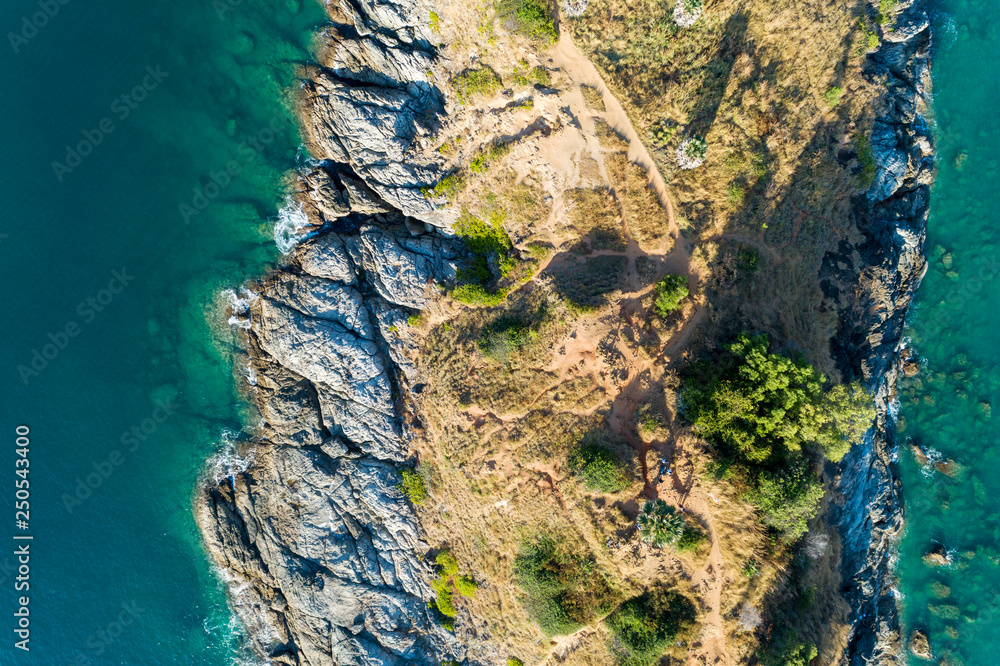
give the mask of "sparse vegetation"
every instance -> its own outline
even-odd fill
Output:
[[[433,187],[426,187],[421,190],[422,194],[428,198],[437,198],[442,197],[450,201],[465,188],[466,184],[465,177],[459,171],[448,175],[443,178]]]
[[[516,580],[526,595],[525,608],[546,635],[568,634],[607,612],[617,604],[620,597],[593,555],[580,547],[574,547],[567,540],[540,535],[523,544],[515,562]]]
[[[483,148],[481,151],[472,161],[469,168],[471,172],[477,174],[482,173],[487,170],[491,163],[500,160],[510,152],[511,148],[510,144],[499,141],[493,141]]]
[[[512,76],[512,79],[515,85],[524,86],[534,84],[546,87],[551,84],[551,76],[548,70],[541,66],[537,66],[531,67],[527,61],[521,60],[515,65]]]
[[[686,277],[679,275],[667,275],[656,284],[656,298],[654,302],[654,309],[660,317],[666,318],[679,308],[681,303],[689,294]]]
[[[591,109],[598,112],[603,113],[606,109],[601,93],[595,87],[584,84],[580,86],[581,92],[583,96],[586,106]]]
[[[658,585],[642,595],[626,601],[607,619],[607,625],[620,644],[618,657],[621,666],[649,666],[659,661],[663,654],[679,637],[693,626],[696,618],[695,608],[691,601],[683,595]]]
[[[521,34],[528,38],[544,44],[554,43],[558,38],[552,13],[548,4],[545,0],[499,0],[496,6],[498,16],[504,24],[507,29]]]
[[[874,181],[876,167],[869,139],[866,135],[862,134],[857,136],[856,141],[856,146],[859,169],[859,180],[864,187],[869,187]]]
[[[502,79],[496,71],[486,65],[481,67],[467,69],[454,77],[451,82],[451,86],[462,105],[469,103],[476,96],[492,96],[499,92],[503,86]]]

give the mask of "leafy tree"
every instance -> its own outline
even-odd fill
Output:
[[[760,509],[765,523],[782,532],[786,540],[795,540],[807,531],[807,522],[817,511],[823,495],[823,487],[810,461],[810,455],[822,455],[835,462],[840,461],[854,443],[860,442],[871,425],[875,412],[870,395],[858,384],[835,386],[824,392],[825,377],[801,359],[770,352],[767,336],[743,334],[727,347],[727,354],[720,363],[703,368],[701,375],[686,386],[682,394],[687,415],[702,435],[719,446],[724,466],[735,470],[749,488],[745,497]]]
[[[636,519],[637,529],[645,542],[656,547],[678,544],[684,533],[685,525],[683,518],[677,513],[675,508],[661,499],[645,502]]]
[[[654,309],[660,317],[665,318],[680,307],[680,302],[689,295],[686,277],[678,275],[668,275],[656,284],[656,299],[654,303]]]
[[[412,504],[419,506],[424,504],[428,495],[425,481],[422,475],[416,471],[404,469],[400,472],[402,480],[398,487]]]
[[[806,444],[817,446],[835,461],[839,461],[854,442],[858,441],[870,425],[875,412],[870,397],[859,385],[837,386],[824,394],[821,388],[826,379],[803,360],[768,352],[768,336],[743,334],[728,347],[730,358],[715,369],[705,388],[690,386],[683,391],[687,412],[700,433],[751,463],[760,463],[777,458],[788,452],[797,452]]]

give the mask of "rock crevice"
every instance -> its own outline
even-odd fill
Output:
[[[415,3],[372,3],[343,1],[329,31],[322,65],[305,85],[304,122],[313,153],[321,164],[301,177],[298,197],[315,233],[296,248],[290,262],[264,279],[244,317],[253,379],[253,398],[261,419],[255,439],[239,443],[236,459],[251,460],[205,486],[198,516],[210,552],[230,584],[233,601],[259,651],[275,664],[314,666],[334,664],[433,664],[465,658],[464,648],[438,621],[428,604],[433,596],[418,519],[399,489],[398,467],[408,455],[399,394],[412,368],[415,343],[406,332],[409,314],[425,306],[436,284],[453,280],[462,246],[437,230],[451,221],[420,193],[441,178],[441,164],[414,149],[414,141],[442,115],[444,95],[427,81],[434,56],[417,24]]]

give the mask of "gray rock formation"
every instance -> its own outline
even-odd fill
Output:
[[[299,666],[344,665],[433,664],[465,658],[464,648],[440,625],[427,604],[433,598],[418,519],[398,488],[398,467],[408,456],[399,396],[412,369],[415,344],[408,334],[407,317],[426,304],[436,284],[453,280],[461,245],[434,229],[449,223],[419,191],[440,179],[440,166],[413,153],[413,138],[443,110],[441,94],[425,81],[433,54],[422,48],[411,3],[395,4],[344,4],[354,28],[330,29],[325,69],[310,83],[305,115],[324,164],[301,176],[299,198],[319,233],[296,248],[289,264],[263,280],[250,308],[246,342],[253,369],[253,397],[261,418],[256,440],[240,443],[238,457],[249,464],[216,467],[229,470],[206,486],[198,517],[208,548],[230,584],[233,602],[259,649],[273,663]]]
[[[902,504],[894,468],[896,448],[893,419],[889,404],[902,363],[900,356],[905,318],[926,267],[923,249],[929,202],[929,190],[935,174],[934,158],[928,126],[920,114],[930,92],[929,64],[932,29],[920,2],[904,3],[892,33],[885,34],[879,50],[869,56],[868,74],[889,77],[890,85],[880,117],[875,122],[870,142],[876,167],[875,181],[854,208],[858,225],[866,240],[855,248],[842,243],[839,252],[827,255],[821,277],[825,294],[839,304],[841,327],[831,346],[845,379],[861,378],[875,394],[879,414],[874,435],[864,446],[855,447],[839,467],[838,497],[830,514],[840,531],[843,545],[843,593],[853,611],[847,658],[849,665],[903,663],[905,653],[890,568],[903,520]]]

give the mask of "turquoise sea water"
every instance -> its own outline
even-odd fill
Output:
[[[901,383],[901,465],[908,524],[898,566],[907,632],[917,627],[927,629],[936,657],[949,657],[953,665],[990,666],[999,663],[1000,625],[1000,371],[1000,212],[995,195],[1000,179],[1000,128],[995,111],[1000,105],[996,63],[1000,57],[1000,5],[992,1],[946,0],[940,7],[948,17],[937,30],[941,45],[934,63],[935,107],[940,170],[933,193],[928,235],[930,267],[920,289],[910,332],[914,347],[926,363],[920,375]],[[921,469],[906,445],[907,440],[924,448],[935,459],[952,460],[962,467],[948,470],[953,476]],[[952,565],[943,568],[926,566],[921,558],[936,542],[942,544],[952,556]]]
[[[0,448],[0,648],[0,664],[226,664],[245,657],[222,591],[201,548],[190,505],[199,473],[227,430],[240,429],[233,351],[218,293],[262,272],[278,257],[272,230],[287,191],[287,173],[303,158],[288,103],[296,64],[312,59],[312,36],[325,17],[313,0],[51,0],[5,0],[0,13],[0,125],[2,129],[0,244]],[[31,520],[27,531],[14,525],[15,427],[30,427]],[[15,593],[14,534],[31,534],[30,592]],[[30,653],[15,648],[14,613],[19,595],[30,596]],[[199,212],[185,219],[182,203]]]

